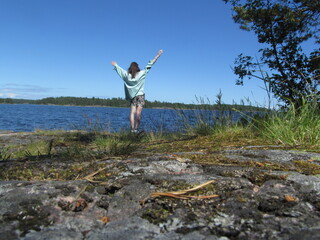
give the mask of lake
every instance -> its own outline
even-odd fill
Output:
[[[98,129],[113,132],[118,132],[122,130],[126,130],[130,128],[129,119],[130,108],[93,107],[67,106],[45,105],[21,104],[0,104],[0,130],[4,130],[20,132],[31,132],[38,129],[43,130],[89,130]],[[140,128],[146,131],[164,131],[171,132],[183,130],[183,121],[181,115],[177,110],[169,109],[149,109],[145,108],[142,113],[142,118]],[[183,110],[183,114],[188,118],[188,122],[194,124],[199,113],[194,110]],[[239,114],[235,113],[232,117],[234,122],[240,118]],[[214,121],[212,118],[212,113],[206,112],[209,121]]]

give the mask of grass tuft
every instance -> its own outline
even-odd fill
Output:
[[[0,150],[0,161],[6,161],[10,159],[11,155],[9,152],[8,148],[4,147]]]
[[[136,148],[136,144],[140,142],[141,141],[141,137],[137,136],[134,134],[127,132],[123,132],[118,134],[98,137],[93,143],[93,145],[97,148],[99,152],[102,152],[108,155],[117,156],[126,155],[130,155]]]
[[[261,131],[262,136],[266,138],[277,142],[285,145],[294,146],[313,146],[320,145],[320,116],[319,103],[315,102],[308,102],[304,100],[300,108],[297,108],[292,104],[288,110],[284,112],[276,112],[270,115],[266,119],[260,120],[258,124]]]

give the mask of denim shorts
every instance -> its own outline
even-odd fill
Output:
[[[136,107],[138,106],[143,107],[145,104],[145,95],[137,95],[139,96],[135,96],[132,100],[131,98],[131,106],[135,106]]]

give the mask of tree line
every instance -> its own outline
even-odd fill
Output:
[[[114,107],[129,107],[129,102],[122,98],[109,98],[105,99],[92,97],[93,98],[81,97],[49,97],[37,100],[18,99],[6,98],[0,98],[0,103],[5,104],[30,104],[53,105],[60,105],[83,106],[91,106]],[[192,104],[176,103],[156,101],[146,101],[145,108],[157,108],[180,109],[208,109],[227,110],[231,110],[236,109],[240,111],[262,111],[267,110],[262,107],[240,104],[224,104],[220,103],[216,104],[205,103],[201,102],[197,104]]]

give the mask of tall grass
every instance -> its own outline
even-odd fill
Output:
[[[304,99],[301,106],[298,108],[293,104],[289,107],[287,111],[276,112],[270,115],[265,119],[259,120],[258,125],[262,135],[267,138],[282,144],[294,146],[294,145],[309,146],[320,145],[320,107],[318,101],[308,101]]]
[[[190,111],[188,115],[185,110],[180,109],[176,109],[180,122],[180,131],[185,131],[187,134],[192,135],[208,136],[213,134],[217,131],[222,131],[222,129],[229,128],[235,125],[233,118],[234,111],[228,110],[222,102],[222,95],[221,91],[216,95],[216,99],[214,104],[211,103],[209,99],[195,97],[199,107]]]
[[[99,152],[103,153],[107,155],[118,156],[125,155],[129,155],[135,151],[137,147],[137,143],[141,142],[142,137],[139,136],[131,133],[132,132],[121,132],[119,133],[105,136],[101,135],[102,136],[97,137],[93,143],[93,145],[97,147]]]
[[[290,146],[303,146],[307,147],[320,146],[320,106],[318,96],[309,96],[303,99],[301,106],[297,107],[293,104],[285,110],[269,110],[261,115],[257,115],[253,117],[246,113],[234,109],[233,113],[224,109],[221,98],[221,91],[217,96],[216,104],[204,104],[203,99],[200,99],[199,109],[195,109],[193,113],[195,117],[192,119],[181,110],[178,111],[182,119],[183,125],[188,134],[204,136],[205,135],[215,135],[224,136],[231,140],[240,136],[250,139],[259,137],[269,142],[270,140],[278,144],[282,144]],[[235,111],[243,115],[243,121],[233,121],[232,117]]]
[[[0,161],[5,161],[10,159],[11,155],[9,152],[9,149],[5,147],[4,147],[0,149]]]

